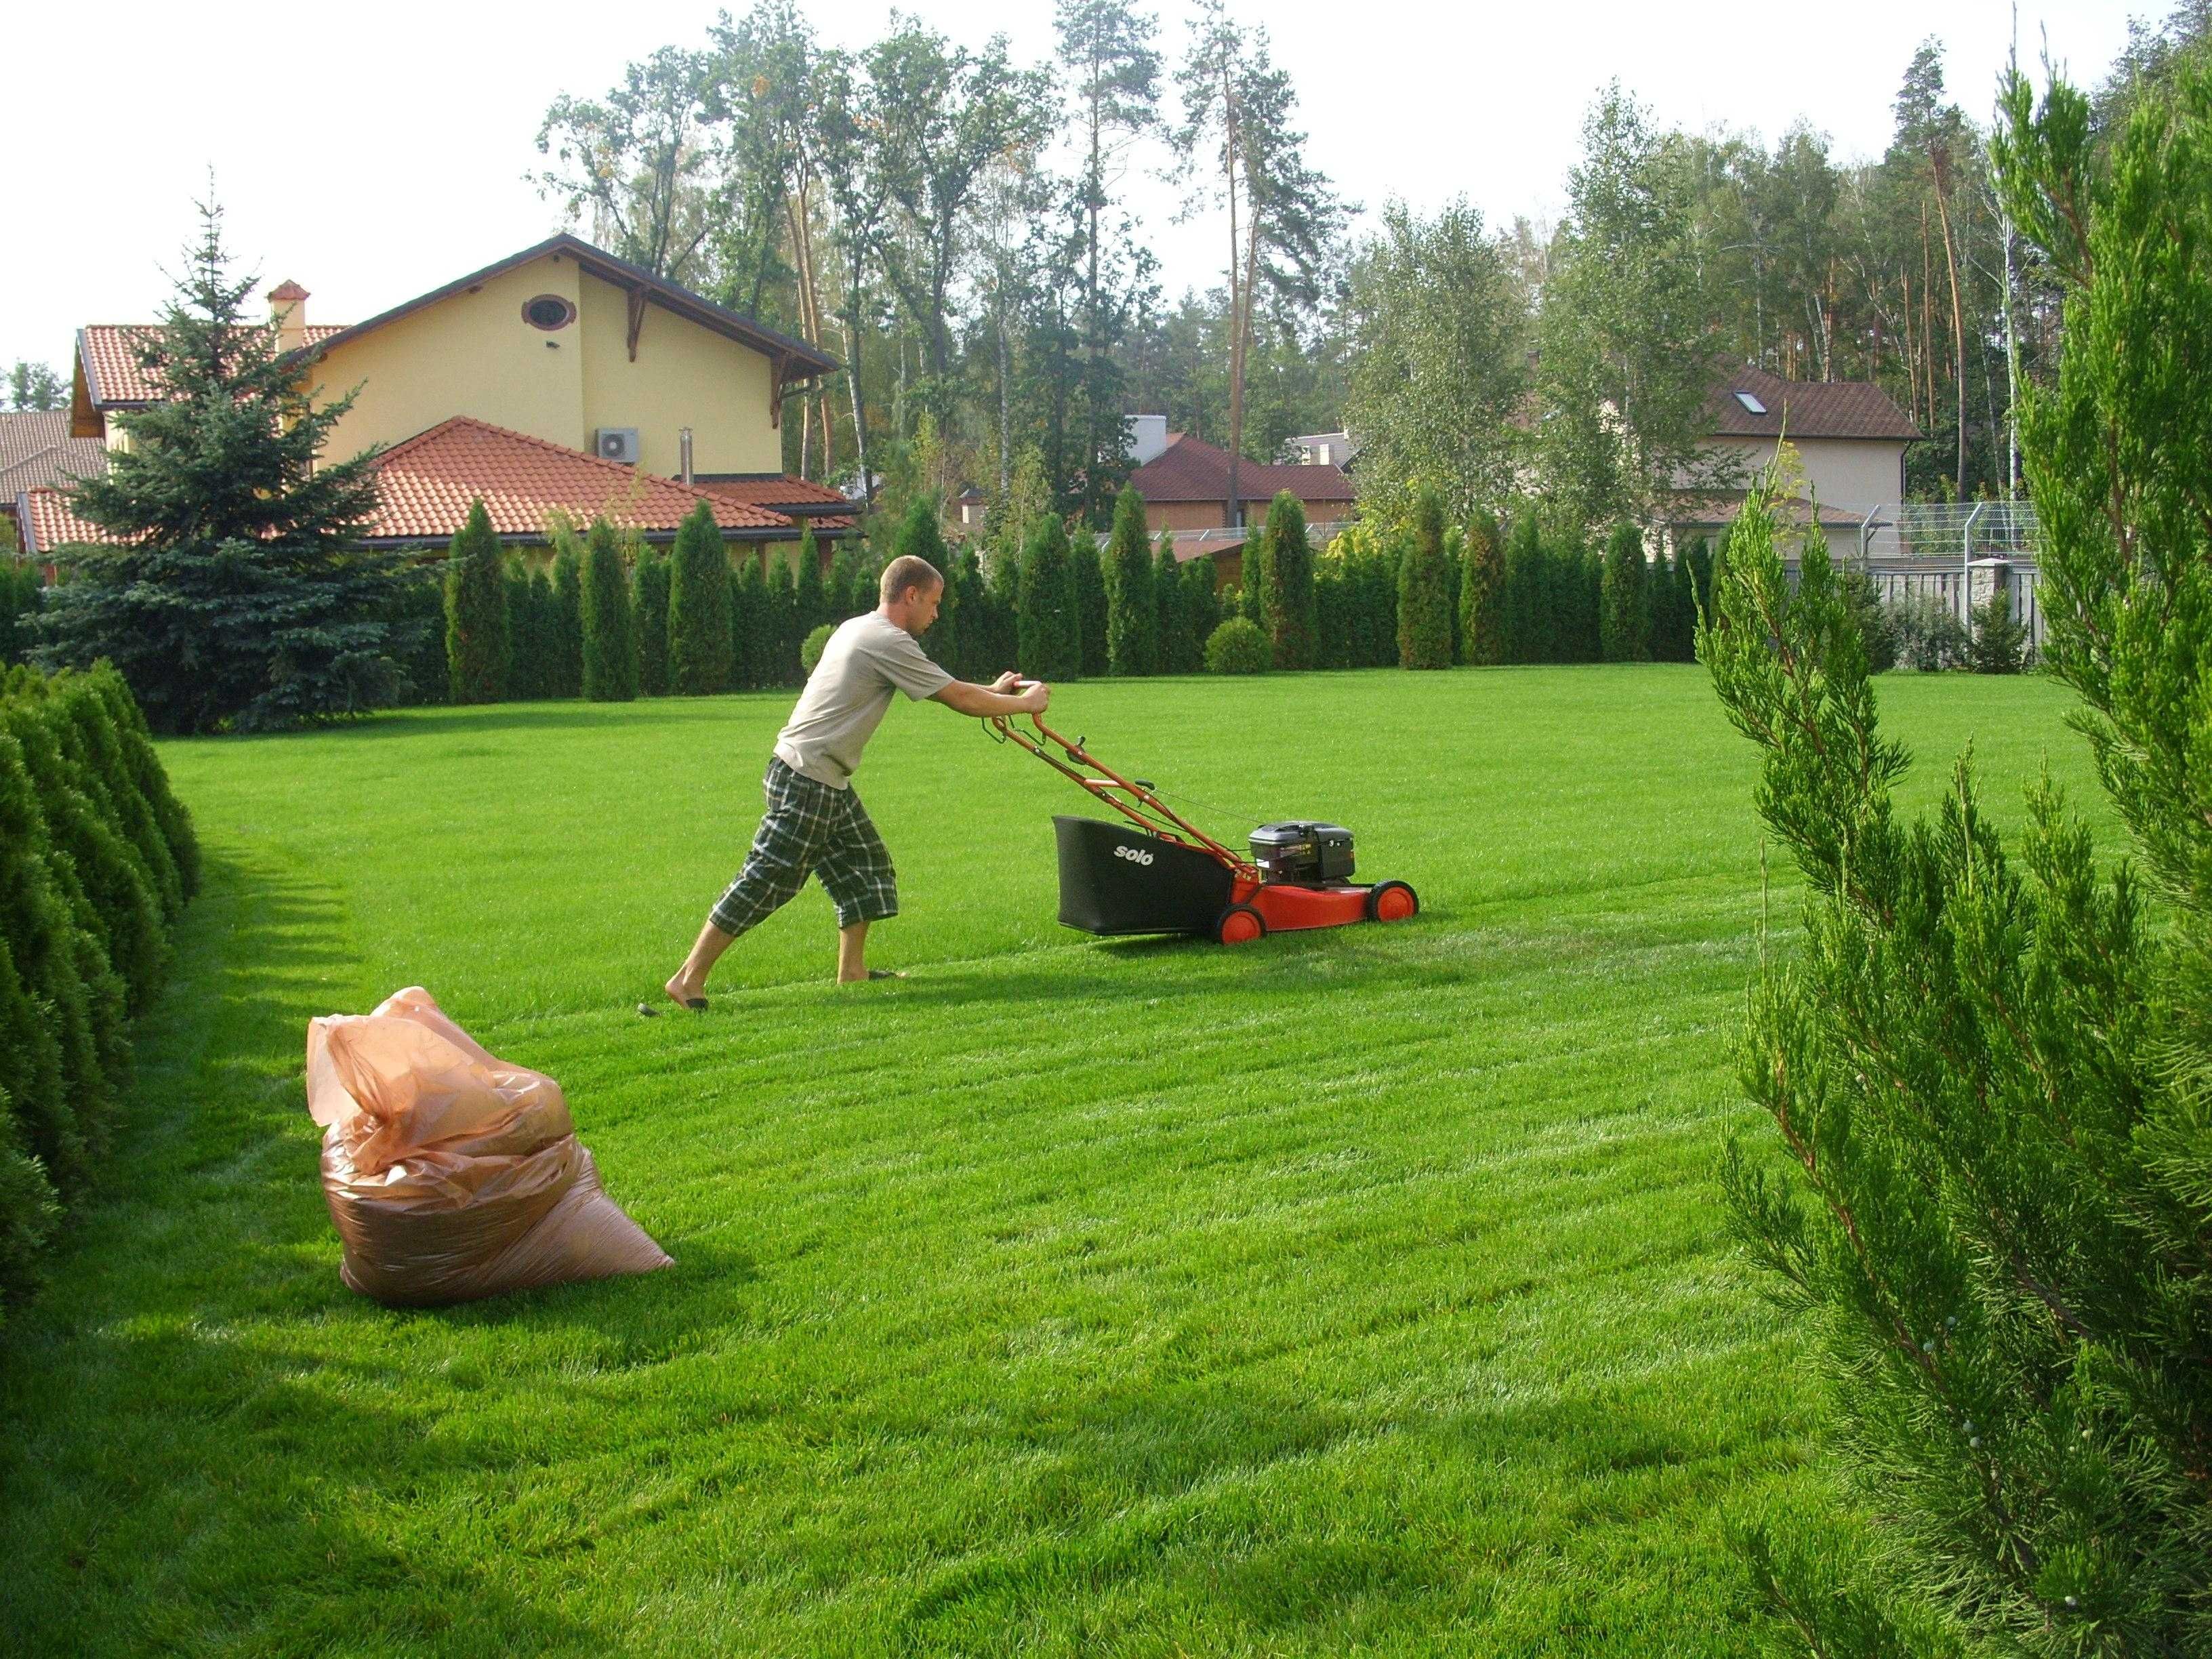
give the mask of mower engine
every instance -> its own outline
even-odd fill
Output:
[[[1348,883],[1354,872],[1353,836],[1348,829],[1334,823],[1294,821],[1261,825],[1250,833],[1249,841],[1252,860],[1261,870],[1262,881],[1313,886]]]

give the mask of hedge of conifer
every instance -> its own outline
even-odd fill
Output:
[[[83,1197],[108,1146],[131,1068],[131,1018],[146,1007],[166,969],[171,926],[198,882],[199,856],[189,816],[171,793],[142,713],[115,670],[106,665],[49,677],[20,666],[0,674],[0,1320],[36,1287],[43,1251],[64,1207]]]

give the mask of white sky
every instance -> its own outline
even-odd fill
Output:
[[[526,181],[544,108],[558,92],[601,94],[629,61],[665,44],[700,45],[716,6],[696,0],[539,0],[531,4],[380,0],[374,4],[74,3],[11,7],[3,125],[12,234],[0,264],[0,366],[25,356],[67,370],[77,325],[153,317],[213,165],[233,252],[270,284],[292,276],[309,289],[314,321],[354,322],[527,246],[557,228],[556,211]],[[1616,76],[1668,125],[1750,128],[1771,137],[1802,114],[1832,137],[1838,158],[1879,154],[1889,136],[1891,100],[1912,50],[1929,33],[1945,44],[1950,95],[1984,123],[2015,24],[2006,0],[1856,0],[1841,6],[1712,0],[1708,3],[1378,4],[1356,0],[1236,0],[1235,10],[1270,27],[1278,61],[1295,76],[1313,162],[1370,210],[1394,194],[1424,210],[1463,193],[1494,222],[1559,215],[1583,113],[1597,89]],[[2050,52],[2083,85],[2097,81],[2124,41],[2129,13],[2163,17],[2171,0],[2020,0],[2017,27],[2025,63]],[[1176,195],[1139,174],[1133,179],[1170,295],[1215,281],[1225,226],[1170,223]],[[1050,0],[911,0],[908,10],[971,44],[1001,28],[1025,62],[1050,51]],[[886,5],[813,0],[808,8],[824,41],[858,46],[883,32]],[[1172,58],[1184,37],[1181,0],[1162,0],[1163,41]]]

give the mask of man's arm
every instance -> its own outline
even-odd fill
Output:
[[[982,718],[1002,714],[1042,714],[1049,705],[1049,688],[1042,682],[1022,682],[1018,675],[1011,672],[1001,675],[990,688],[954,679],[933,695],[933,698],[962,714]],[[1018,692],[1012,689],[1021,684],[1026,688]]]

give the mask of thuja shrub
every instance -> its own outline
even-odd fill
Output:
[[[1250,674],[1267,672],[1273,665],[1273,650],[1266,633],[1258,624],[1240,615],[1222,622],[1208,638],[1205,653],[1207,672],[1217,674]]]

